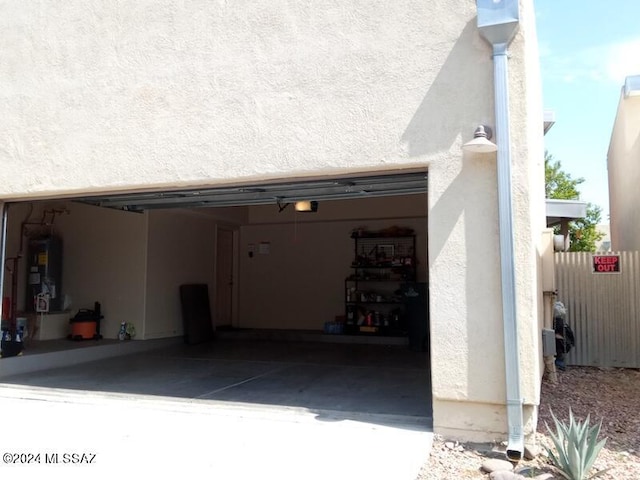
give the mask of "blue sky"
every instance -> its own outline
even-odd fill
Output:
[[[599,205],[603,211],[602,223],[608,223],[608,193],[606,159],[613,124],[622,86],[626,76],[640,74],[640,0],[534,0],[540,56],[544,108],[555,111],[556,122],[545,138],[545,147],[554,158],[561,161],[563,169],[575,178],[583,177],[586,181],[578,187],[581,193],[581,199]]]

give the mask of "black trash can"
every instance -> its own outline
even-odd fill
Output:
[[[409,344],[409,348],[414,351],[429,351],[429,332],[428,309],[428,295],[427,284],[423,282],[402,283],[401,289],[406,307],[406,315],[408,330]]]

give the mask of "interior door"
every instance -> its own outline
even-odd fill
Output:
[[[234,263],[234,233],[232,229],[218,226],[217,233],[216,272],[215,318],[216,328],[225,327],[231,327],[232,323],[232,314],[234,279],[233,277]]]

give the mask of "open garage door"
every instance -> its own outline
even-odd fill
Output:
[[[145,192],[85,197],[76,200],[94,205],[130,211],[141,211],[151,209],[210,207],[276,204],[282,208],[291,203],[306,201],[340,200],[426,193],[426,172],[413,172],[378,176],[365,176],[264,184],[258,184],[151,192]]]

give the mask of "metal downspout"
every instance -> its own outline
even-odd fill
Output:
[[[494,74],[495,128],[497,147],[497,171],[501,273],[503,330],[504,335],[505,373],[508,433],[507,457],[511,460],[516,461],[521,459],[524,451],[523,419],[523,400],[520,393],[520,380],[517,327],[516,295],[513,228],[512,202],[509,100],[508,87],[508,55],[507,48],[514,37],[519,25],[519,0],[476,0],[478,30],[493,48]]]
[[[0,230],[0,300],[4,298],[4,283],[6,264],[5,266],[6,258],[6,244],[7,228],[8,208],[8,204],[5,202],[0,202],[2,211]],[[4,316],[5,312],[2,311],[2,306],[4,302],[0,302],[0,319]]]
[[[523,417],[523,402],[520,392],[520,385],[517,325],[517,310],[513,232],[511,173],[508,79],[508,55],[506,43],[493,44],[495,113],[496,125],[498,197],[499,209],[499,225],[502,289],[502,299],[507,403],[508,433],[507,457],[511,460],[521,460],[524,450]]]

